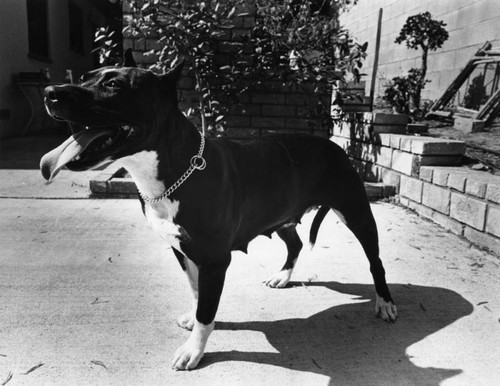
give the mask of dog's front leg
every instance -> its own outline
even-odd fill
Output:
[[[204,264],[199,267],[198,280],[198,289],[199,293],[195,319],[192,331],[187,341],[176,351],[172,364],[173,370],[189,370],[193,369],[197,366],[204,354],[206,345],[209,337],[214,328],[215,323],[214,321],[224,283],[225,273],[229,262],[222,264]]]

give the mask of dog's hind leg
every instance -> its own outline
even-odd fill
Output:
[[[376,302],[375,309],[376,315],[387,321],[395,321],[397,317],[397,309],[394,303],[388,288],[385,277],[385,270],[379,256],[378,233],[376,224],[369,203],[366,199],[362,199],[359,203],[354,204],[351,202],[349,206],[345,206],[340,209],[339,207],[333,209],[339,212],[344,217],[346,226],[350,229],[359,241],[362,246],[370,264],[370,270],[374,280],[376,295]]]
[[[282,288],[286,286],[290,280],[294,268],[303,244],[298,235],[296,229],[296,223],[285,225],[277,230],[276,232],[281,239],[285,242],[288,253],[286,261],[281,270],[266,281],[266,285],[273,288]]]

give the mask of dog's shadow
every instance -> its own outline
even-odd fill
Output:
[[[304,319],[290,319],[264,322],[252,321],[239,323],[223,322],[216,323],[216,330],[248,330],[262,332],[278,353],[262,352],[242,352],[236,351],[207,353],[200,367],[205,367],[217,362],[226,361],[244,361],[272,365],[300,371],[311,372],[329,376],[333,385],[340,381],[344,384],[399,384],[438,385],[444,380],[461,373],[461,369],[446,369],[416,366],[407,352],[407,348],[449,325],[472,312],[473,306],[458,293],[442,288],[395,284],[389,285],[398,305],[399,317],[397,323],[386,323],[373,316],[373,285],[345,284],[334,282],[294,283],[290,285],[323,286],[331,290],[359,297],[357,302],[335,306]]]

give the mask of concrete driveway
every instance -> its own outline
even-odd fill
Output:
[[[500,291],[499,259],[392,203],[373,203],[373,210],[380,229],[381,249],[389,284],[399,309],[400,319],[393,325],[374,318],[373,287],[366,260],[358,243],[333,214],[327,216],[313,252],[303,250],[292,286],[281,290],[267,288],[262,282],[282,265],[285,255],[284,244],[277,238],[258,238],[250,245],[249,254],[234,253],[215,327],[199,369],[189,372],[175,372],[170,369],[171,356],[189,334],[176,326],[174,319],[190,307],[186,280],[170,248],[150,230],[136,200],[89,200],[83,175],[62,172],[57,186],[44,184],[37,171],[0,170],[0,384],[17,385],[471,385],[496,385],[500,377]],[[299,231],[305,240],[312,217],[307,214]]]

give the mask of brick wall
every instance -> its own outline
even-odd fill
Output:
[[[411,67],[420,67],[421,50],[407,50],[405,44],[395,44],[394,41],[407,18],[418,13],[429,11],[435,19],[442,20],[447,24],[446,28],[450,36],[442,48],[429,54],[427,79],[432,80],[423,91],[423,98],[434,100],[439,98],[469,59],[487,40],[492,42],[493,46],[500,46],[500,30],[498,26],[500,19],[500,7],[497,0],[423,0],[419,1],[409,0],[361,0],[350,11],[341,17],[341,23],[361,42],[369,41],[368,56],[366,63],[367,84],[370,84],[376,33],[378,13],[379,8],[383,8],[383,22],[381,34],[381,44],[379,64],[376,87],[376,95],[383,93],[383,86],[386,81],[396,76],[406,74]]]
[[[311,93],[293,88],[283,87],[280,82],[271,81],[259,86],[259,90],[251,90],[241,95],[241,106],[233,106],[231,114],[227,116],[228,128],[227,135],[236,138],[245,138],[277,133],[307,133],[327,137],[332,126],[316,118],[309,118],[310,109],[314,107],[311,103]],[[241,40],[241,36],[248,34],[256,19],[251,15],[235,17],[232,28],[224,29],[224,34],[218,37],[218,51],[216,55],[216,62],[222,66],[228,64],[227,52],[235,49],[234,45]],[[132,49],[134,58],[138,65],[146,68],[156,62],[156,56],[144,54],[157,46],[158,35],[144,36],[134,35],[130,30],[124,34],[123,49]],[[181,110],[186,110],[189,106],[198,105],[198,95],[194,88],[194,80],[186,77],[179,82],[179,98]],[[123,21],[124,26],[128,25],[133,15],[127,3],[123,1],[124,7]],[[323,99],[329,106],[330,95],[325,95]],[[200,127],[200,119],[193,119],[193,123]]]
[[[387,133],[379,133],[369,136],[365,134],[370,131],[364,123],[345,122],[334,125],[332,140],[345,150],[362,179],[374,182],[383,182],[389,185],[393,185],[398,193],[399,202],[457,234],[500,255],[500,177],[486,172],[476,171],[460,166],[465,147],[464,142],[429,137]]]

